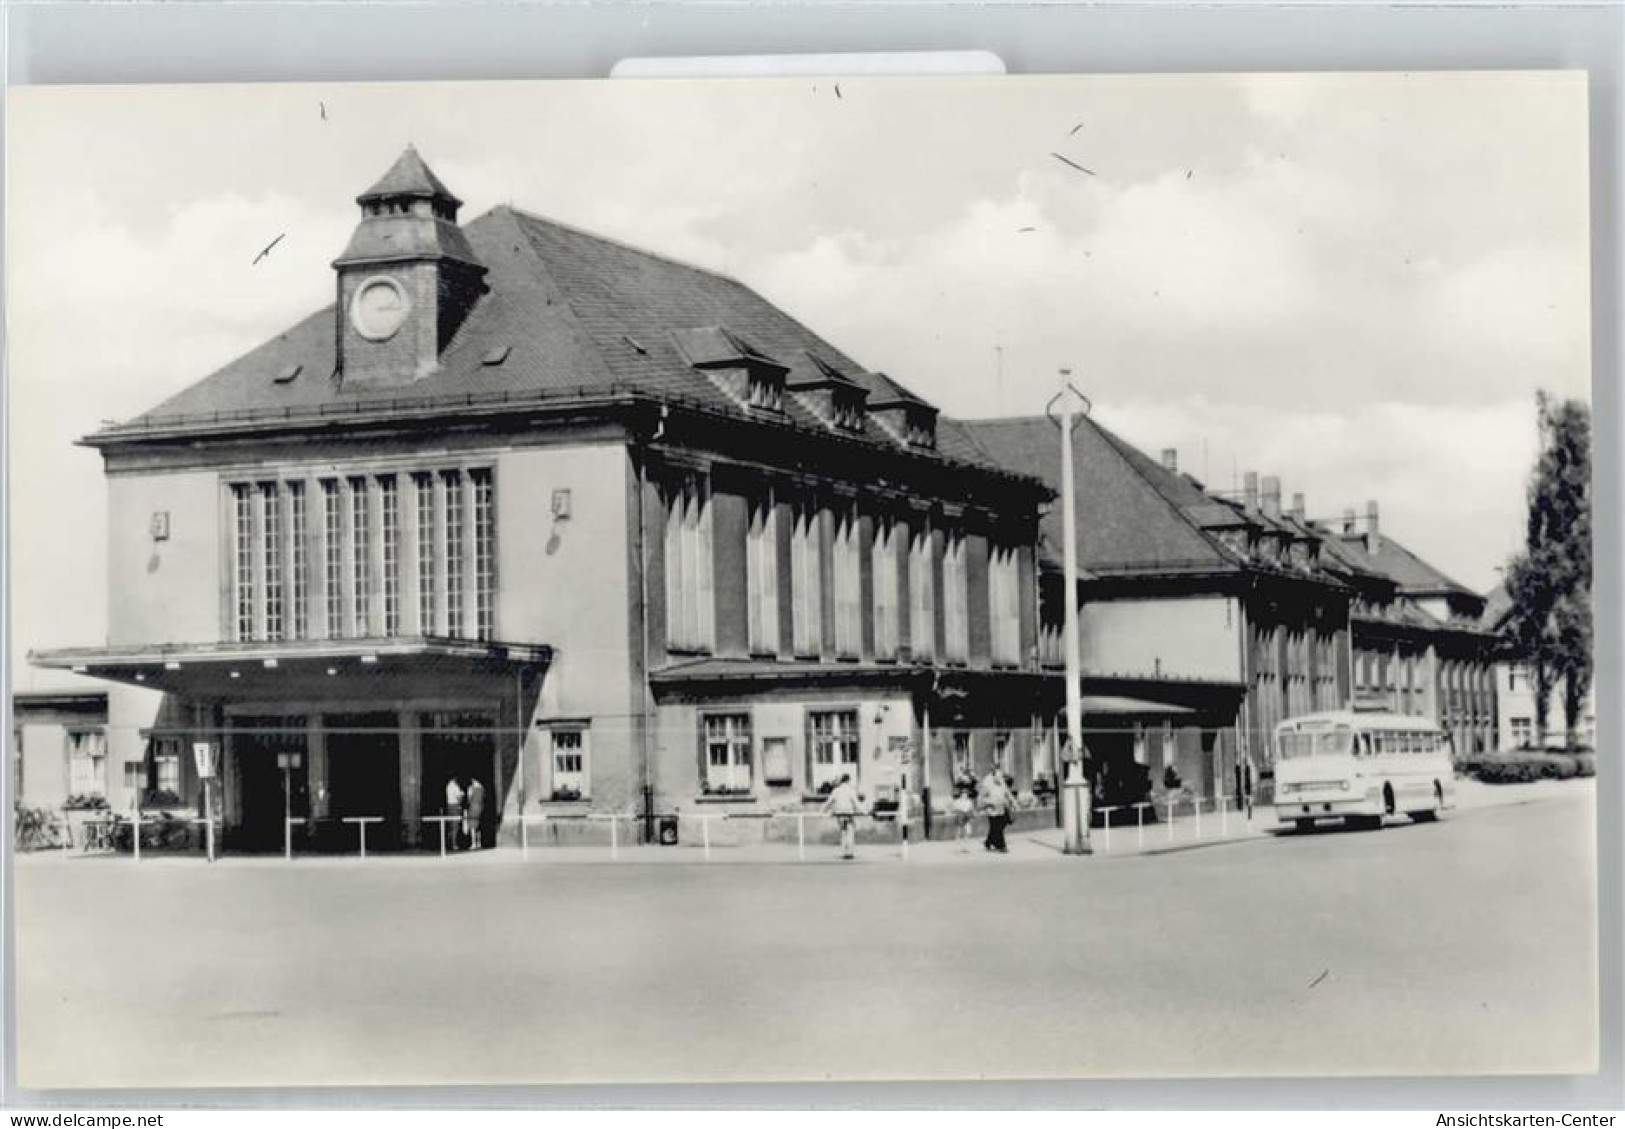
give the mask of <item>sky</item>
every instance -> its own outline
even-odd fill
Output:
[[[1414,74],[913,79],[777,80],[31,88],[8,90],[7,339],[11,653],[17,688],[58,683],[21,660],[28,649],[106,641],[106,498],[98,455],[73,440],[151,407],[333,299],[331,265],[359,218],[354,200],[411,142],[464,203],[463,221],[503,202],[740,278],[871,369],[889,373],[954,416],[1041,413],[1067,367],[1101,422],[1152,454],[1176,447],[1182,467],[1217,490],[1232,490],[1245,470],[1278,475],[1317,518],[1380,502],[1384,530],[1469,587],[1486,590],[1521,539],[1524,483],[1535,453],[1535,390],[1590,398],[1585,83],[1583,74]]]

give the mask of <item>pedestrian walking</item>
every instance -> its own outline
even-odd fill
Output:
[[[981,783],[980,801],[988,822],[987,836],[984,841],[984,849],[991,852],[1007,853],[1005,830],[1009,823],[1014,804],[1013,797],[1002,773],[995,766]]]
[[[841,858],[851,861],[855,856],[855,822],[860,810],[860,798],[849,774],[844,774],[825,802],[824,811],[834,816],[840,832]]]
[[[445,790],[445,814],[452,822],[452,848],[459,849],[462,831],[466,823],[466,814],[465,810],[466,794],[458,778],[454,775],[448,779]]]
[[[467,796],[467,819],[471,840],[471,847],[477,850],[482,848],[483,815],[485,806],[485,787],[477,777],[470,781]]]

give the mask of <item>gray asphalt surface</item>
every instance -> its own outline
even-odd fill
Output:
[[[614,1081],[1552,1072],[1595,1068],[1596,1022],[1593,792],[1557,785],[1547,799],[1373,832],[1329,832],[1238,842],[1145,858],[984,857],[949,867],[875,862],[740,866],[552,866],[483,860],[224,864],[25,860],[17,868],[19,1080],[24,1087],[490,1083]]]

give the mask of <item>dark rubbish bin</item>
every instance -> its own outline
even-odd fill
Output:
[[[676,815],[659,817],[657,821],[657,837],[660,845],[673,846],[677,845],[679,840],[679,820]]]

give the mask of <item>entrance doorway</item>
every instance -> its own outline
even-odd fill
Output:
[[[494,844],[498,803],[494,773],[496,742],[494,715],[482,712],[447,712],[424,713],[420,718],[420,744],[422,771],[421,808],[426,813],[447,814],[447,785],[454,778],[465,793],[473,781],[479,781],[484,793],[480,818],[481,842],[488,847]]]
[[[398,714],[390,712],[324,715],[323,721],[327,766],[328,810],[333,820],[340,821],[347,817],[379,817],[383,822],[367,824],[368,847],[398,847],[402,839],[400,777],[400,738]],[[359,839],[358,825],[338,823],[338,843],[348,845]]]
[[[286,816],[301,818],[309,815],[307,736],[307,718],[294,715],[242,716],[233,719],[230,734],[232,753],[239,780],[240,813],[232,835],[232,846],[247,851],[283,850]]]

